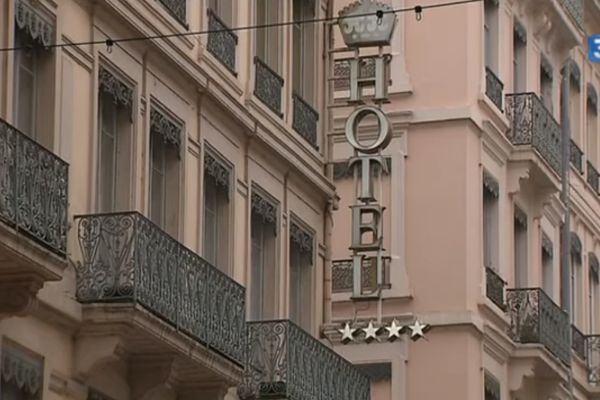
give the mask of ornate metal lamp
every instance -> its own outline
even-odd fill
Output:
[[[343,8],[339,13],[339,24],[344,41],[347,46],[353,48],[379,46],[389,45],[390,43],[397,19],[392,7],[386,4],[370,0],[359,0]]]

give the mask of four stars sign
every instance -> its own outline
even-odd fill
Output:
[[[407,333],[414,342],[420,339],[425,339],[425,334],[431,329],[430,325],[423,323],[417,319],[413,324],[404,326],[400,324],[395,318],[388,326],[376,326],[371,320],[365,328],[355,328],[351,327],[350,323],[345,323],[342,329],[337,330],[342,334],[341,343],[346,344],[353,342],[357,342],[360,336],[364,342],[369,343],[375,341],[381,342],[380,336],[384,336],[385,339],[390,342],[400,339],[402,334]]]

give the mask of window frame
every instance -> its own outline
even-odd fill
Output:
[[[309,332],[313,329],[313,322],[315,301],[312,295],[314,292],[316,268],[316,234],[314,230],[292,213],[291,216],[288,231],[288,242],[289,246],[288,265],[289,271],[288,275],[289,279],[288,291],[289,309],[289,319],[305,330]],[[306,270],[300,271],[296,275],[291,270],[304,268]],[[294,260],[300,264],[294,268]],[[295,311],[299,311],[298,316],[294,315]],[[309,249],[302,249],[303,246],[310,247]],[[296,299],[292,298],[295,291]],[[301,237],[294,238],[294,234]],[[304,295],[306,299],[299,299]],[[294,275],[299,279],[294,280]],[[298,310],[293,311],[293,308],[298,308]],[[298,244],[299,240],[303,244]],[[304,312],[299,310],[304,308]],[[308,267],[309,271],[305,272]]]

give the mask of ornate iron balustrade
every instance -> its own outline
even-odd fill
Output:
[[[242,399],[253,399],[270,398],[294,400],[370,400],[370,383],[368,378],[361,373],[352,364],[290,321],[284,320],[251,322],[247,323],[247,358],[242,385],[239,390],[239,394]]]
[[[187,0],[159,0],[159,1],[171,15],[184,25],[187,26],[186,16],[187,14]]]
[[[583,29],[584,13],[584,0],[560,0],[563,7],[571,17],[574,21],[578,27],[578,28]]]
[[[512,128],[508,135],[509,138],[514,145],[531,145],[551,167],[556,173],[560,175],[562,167],[562,158],[561,154],[562,142],[562,135],[560,126],[553,117],[536,94],[532,93],[524,93],[522,94],[511,94],[506,96],[506,112],[507,116],[512,122]]]
[[[600,384],[600,335],[586,335],[586,345],[587,355],[586,359],[588,375],[588,382],[592,384]]]
[[[332,263],[332,287],[333,293],[351,292],[353,287],[353,268],[351,259],[344,259],[342,260],[334,260]],[[375,259],[363,259],[363,270],[361,275],[363,291],[375,291],[377,283],[377,275]],[[390,257],[383,257],[383,263],[384,289],[391,289],[390,278]]]
[[[503,100],[503,93],[504,85],[502,81],[498,77],[489,67],[486,67],[486,95],[496,106],[502,112]]]
[[[583,359],[587,358],[586,357],[586,337],[575,325],[571,325],[571,335],[572,341],[571,346],[573,350],[577,355]]]
[[[489,299],[497,306],[502,310],[506,310],[506,306],[504,302],[504,288],[506,283],[500,276],[497,272],[490,268],[486,266],[486,294]]]
[[[569,365],[570,357],[569,330],[570,326],[567,314],[551,300],[549,296],[540,288],[532,288],[528,289],[507,289],[507,302],[511,323],[509,334],[514,341],[522,343],[538,343],[543,345],[564,363]]]
[[[587,181],[597,194],[600,194],[599,187],[599,174],[598,172],[590,161],[587,161]]]
[[[306,101],[296,94],[293,94],[293,121],[292,128],[298,133],[310,144],[317,149],[317,131],[318,127],[319,113],[310,106]]]
[[[335,91],[348,90],[350,89],[350,58],[342,58],[344,59],[339,59],[334,62],[334,76],[333,78]],[[375,64],[376,56],[365,56],[360,58],[359,69],[358,73],[360,79],[371,79],[375,78]],[[390,76],[390,62],[392,57],[390,54],[386,54],[387,60],[385,63],[385,76]]]
[[[236,59],[236,49],[238,41],[237,35],[232,31],[225,24],[215,13],[215,12],[209,9],[208,12],[208,21],[209,31],[207,47],[208,51],[214,56],[231,72],[235,75]]]
[[[570,143],[570,163],[582,174],[584,173],[583,166],[583,152],[573,140],[571,138]]]
[[[77,269],[77,300],[82,303],[130,302],[139,304],[185,333],[239,364],[243,363],[245,332],[245,289],[199,256],[179,243],[142,215],[136,212],[79,216],[78,235],[83,260]]]
[[[61,257],[66,255],[68,216],[68,164],[64,161],[3,120],[0,120],[0,220],[19,231],[23,232]]]
[[[254,95],[279,116],[282,117],[281,109],[282,95],[282,91],[284,83],[284,79],[281,77],[265,63],[257,57],[255,57],[255,86]]]

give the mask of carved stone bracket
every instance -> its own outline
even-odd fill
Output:
[[[34,311],[38,304],[37,295],[43,284],[37,279],[20,278],[0,282],[0,319],[11,316],[21,316],[29,314]]]

